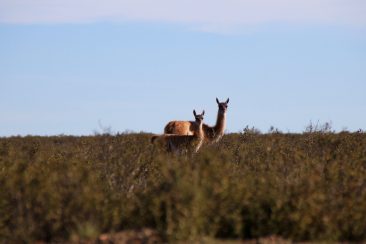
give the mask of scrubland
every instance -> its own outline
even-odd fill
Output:
[[[195,241],[201,238],[224,239],[253,239],[275,235],[291,241],[366,241],[366,134],[362,132],[346,132],[336,133],[326,130],[312,130],[299,134],[284,133],[274,130],[263,134],[254,129],[246,128],[241,133],[227,134],[219,143],[203,147],[196,155],[171,155],[150,144],[150,134],[142,133],[134,134],[100,135],[80,137],[66,136],[39,137],[35,136],[0,138],[0,242],[27,242],[40,241],[53,242],[94,240],[102,233],[110,233],[126,230],[149,228],[156,230],[166,242]]]

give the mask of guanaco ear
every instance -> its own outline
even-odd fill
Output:
[[[202,115],[202,117],[205,113],[205,110],[203,110]]]
[[[220,103],[217,97],[216,100],[217,104],[219,104]]]
[[[196,116],[196,111],[194,109],[193,112],[194,116]]]
[[[226,104],[229,103],[229,97],[226,102]]]

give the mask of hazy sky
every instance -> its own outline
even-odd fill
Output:
[[[247,125],[256,127],[265,132],[272,126],[284,131],[301,132],[310,122],[317,123],[332,122],[334,130],[366,128],[366,0],[264,0],[249,1],[233,0],[176,1],[160,0],[109,1],[47,0],[27,1],[17,0],[0,0],[0,136],[23,135],[91,134],[96,130],[101,131],[100,124],[116,133],[128,130],[161,133],[167,122],[174,119],[193,120],[192,110],[206,110],[205,123],[215,124],[217,111],[216,96],[221,100],[230,98],[227,126],[227,132],[238,132]]]

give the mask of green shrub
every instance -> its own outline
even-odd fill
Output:
[[[214,238],[257,238],[270,235],[277,235],[296,241],[361,241],[366,239],[366,135],[362,133],[335,133],[328,131],[310,130],[302,134],[285,134],[276,130],[264,135],[255,130],[247,128],[241,133],[226,135],[218,144],[203,147],[197,155],[169,155],[151,145],[149,134],[100,135],[85,137],[13,137],[0,139],[0,240],[15,242],[82,240],[96,238],[100,233],[147,227],[155,228],[168,240],[192,240],[206,236]]]

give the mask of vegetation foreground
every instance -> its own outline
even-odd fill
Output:
[[[225,135],[218,144],[203,147],[198,154],[178,156],[164,153],[150,143],[151,134],[100,135],[84,137],[57,136],[53,137],[13,137],[0,139],[0,242],[66,241],[94,240],[102,233],[111,233],[119,231],[146,228],[156,230],[163,239],[170,242],[192,240],[206,237],[228,239],[251,239],[274,235],[293,241],[366,241],[366,133],[335,133],[320,131],[298,134],[286,134],[274,132],[262,134],[246,129],[242,133]]]

